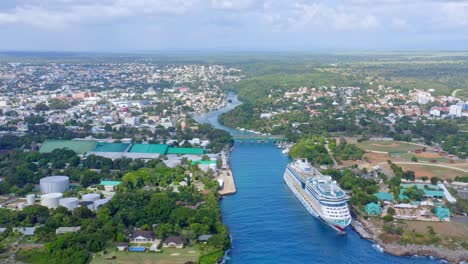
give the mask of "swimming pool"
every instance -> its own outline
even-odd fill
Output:
[[[144,247],[132,246],[134,247],[129,247],[128,251],[133,252],[145,252],[146,248]]]

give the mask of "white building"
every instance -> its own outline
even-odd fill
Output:
[[[440,109],[438,108],[431,108],[429,113],[431,116],[440,117],[441,113]]]
[[[463,107],[460,105],[451,105],[449,108],[449,114],[450,116],[461,117],[462,115],[462,111]]]
[[[124,124],[127,125],[131,126],[135,126],[140,124],[140,120],[139,117],[126,117],[124,120]]]

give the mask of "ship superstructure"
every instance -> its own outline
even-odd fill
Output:
[[[305,159],[299,159],[287,165],[284,175],[284,179],[286,183],[296,196],[311,214],[315,217],[339,232],[343,233],[345,229],[351,222],[351,216],[348,207],[347,202],[349,198],[331,177],[327,175],[323,175]]]

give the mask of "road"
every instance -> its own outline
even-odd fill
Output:
[[[459,91],[464,90],[462,89],[457,89],[455,90],[451,93],[451,94],[452,97],[456,97],[456,93]]]
[[[329,155],[333,161],[334,163],[334,164],[335,169],[338,165],[338,164],[334,157],[332,152],[329,148],[328,144],[329,143],[325,144],[325,146]]]

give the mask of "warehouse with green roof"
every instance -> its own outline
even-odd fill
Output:
[[[203,148],[181,148],[169,147],[167,154],[173,154],[186,155],[184,154],[193,155],[202,155],[205,153]]]
[[[84,140],[47,140],[43,142],[41,147],[39,151],[41,153],[49,153],[56,149],[67,149],[72,150],[79,155],[83,155],[87,152],[94,150],[96,147],[97,143],[96,141]]]
[[[40,149],[40,153],[49,153],[56,149],[61,149],[63,148],[72,150],[81,155],[95,155],[113,159],[127,158],[138,159],[155,159],[161,156],[170,154],[175,155],[201,155],[205,154],[204,148],[186,148],[170,147],[166,144],[146,144],[114,143],[110,143],[87,140],[46,140],[42,145]]]
[[[161,155],[165,155],[167,153],[169,146],[166,144],[133,144],[129,152],[136,153],[157,153]]]
[[[131,144],[127,143],[107,143],[99,142],[96,144],[96,148],[92,151],[97,152],[124,152],[128,150],[130,148]]]

